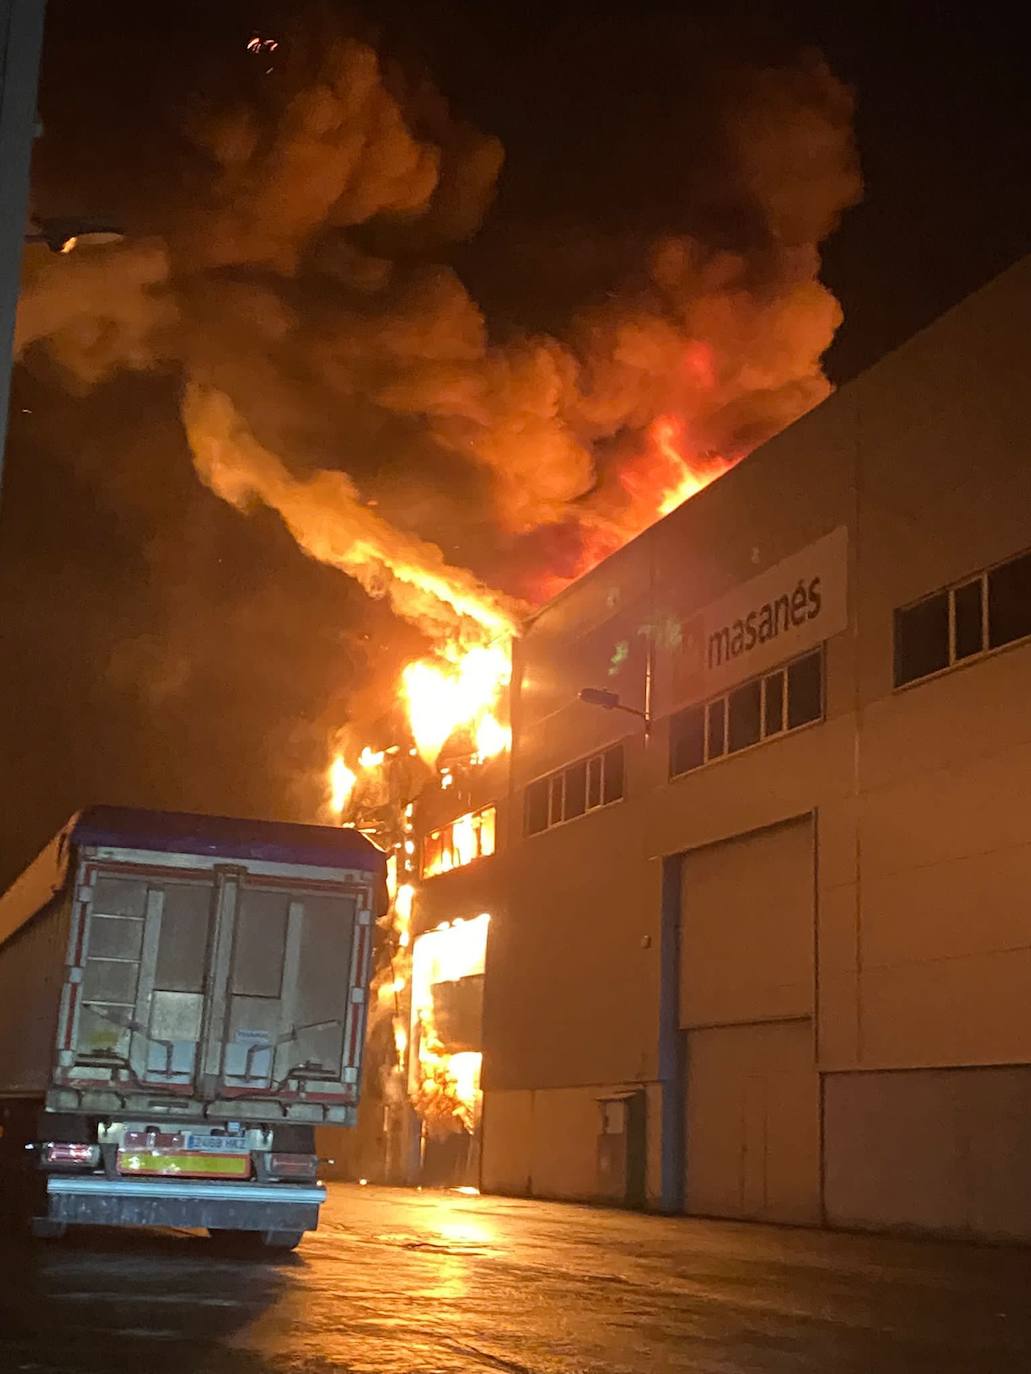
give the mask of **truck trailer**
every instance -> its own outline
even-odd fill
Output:
[[[0,900],[0,1197],[37,1237],[60,1237],[69,1225],[204,1227],[213,1237],[289,1250],[316,1224],[325,1189],[318,1181],[314,1128],[356,1124],[374,922],[386,905],[385,854],[355,830],[99,806],[77,813]]]

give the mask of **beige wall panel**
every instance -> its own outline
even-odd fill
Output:
[[[601,1110],[597,1099],[604,1094],[602,1089],[546,1090],[535,1094],[532,1129],[532,1188],[535,1196],[568,1200],[587,1200],[598,1194],[598,1138],[601,1128]]]
[[[489,1091],[484,1096],[481,1151],[481,1185],[484,1191],[515,1195],[526,1195],[530,1190],[533,1123],[533,1094],[529,1092],[505,1092]]]
[[[859,889],[856,883],[849,883],[829,888],[820,888],[818,895],[819,936],[818,951],[820,979],[832,974],[855,973],[857,962],[857,928]]]
[[[854,884],[857,876],[857,847],[861,806],[852,789],[852,769],[846,765],[835,779],[836,793],[821,796],[819,800],[817,848],[818,883],[821,891],[847,884]],[[852,733],[851,720],[844,726],[848,734]]]
[[[820,1220],[819,1080],[813,1065],[812,1022],[801,1021],[688,1032],[688,1065],[685,1110],[686,1162],[685,1199],[688,1213],[804,1224]]]
[[[817,1033],[817,1052],[820,1069],[843,1069],[858,1067],[860,1060],[860,1024],[856,973],[821,976]]]
[[[817,1052],[820,1068],[857,1066],[859,1062],[858,1012],[857,933],[858,887],[852,883],[822,890],[818,894]],[[819,832],[822,840],[824,830],[821,812]]]
[[[1020,949],[1031,945],[1031,843],[1019,847],[959,858],[951,862],[911,868],[882,877],[869,877],[863,886],[863,960],[868,969],[938,958],[953,958]],[[977,1001],[977,989],[970,989],[970,1000]]]
[[[659,937],[661,866],[648,860],[642,810],[619,803],[528,840],[511,866],[511,909],[492,923],[488,947],[484,1013],[487,1085],[492,1088],[553,1087],[653,1080],[657,1072]]]
[[[830,1075],[825,1081],[825,1166],[827,1219],[834,1225],[877,1228],[910,1227],[929,1231],[967,1233],[1015,1239],[1031,1240],[1031,1173],[1026,1165],[1031,1153],[1031,1069],[993,1069]]]
[[[1031,715],[1025,707],[1031,691],[1031,644],[1020,644],[958,667],[935,678],[913,684],[891,694],[892,648],[888,643],[881,659],[886,674],[881,698],[866,710],[860,746],[861,784],[869,793],[907,779],[914,773],[938,772],[944,768],[975,768],[981,759],[1031,743]],[[881,609],[880,619],[890,630],[894,607],[903,601],[903,597]],[[989,562],[999,546],[993,544],[977,562]],[[923,591],[933,592],[939,584],[925,582]],[[1031,519],[1025,537],[1031,539]]]
[[[862,1064],[872,1068],[879,1067],[1021,1062],[1029,1058],[1029,991],[1031,987],[1031,948],[1009,952],[904,964],[889,968],[864,968],[861,983],[861,1028]]]
[[[862,855],[865,875],[884,875],[923,865],[947,863],[962,856],[983,854],[1027,844],[1031,830],[1031,745],[1011,747],[1001,739],[995,752],[954,767],[914,772],[905,780],[867,795],[862,827]]]
[[[682,865],[680,1024],[688,1026],[759,1020],[811,1013],[813,998],[814,892],[812,820],[807,818],[687,854]]]

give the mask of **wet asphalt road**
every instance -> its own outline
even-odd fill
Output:
[[[694,1374],[801,1371],[823,1374],[988,1374],[1031,1370],[1031,1252],[890,1240],[642,1216],[538,1203],[336,1185],[319,1229],[295,1255],[271,1264],[219,1258],[205,1238],[185,1233],[78,1232],[60,1244],[0,1248],[0,1371],[4,1374],[116,1374],[310,1374],[509,1371],[543,1374],[690,1371]]]

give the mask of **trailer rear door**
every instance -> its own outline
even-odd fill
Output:
[[[241,884],[238,895],[235,936],[228,982],[227,1030],[223,1057],[216,1041],[211,1042],[208,1068],[220,1078],[220,1087],[249,1094],[262,1091],[282,1092],[286,1085],[299,1079],[330,1093],[355,1080],[357,1063],[344,1042],[356,1012],[355,993],[364,991],[354,968],[358,897],[295,884],[270,885],[254,878]]]
[[[78,893],[83,901],[81,994],[69,1033],[75,1056],[73,1076],[91,1079],[122,1069],[138,1082],[183,1088],[194,1085],[198,1071],[208,978],[212,920],[216,886],[213,873],[184,878],[172,871],[146,874],[121,866],[116,870],[97,869]]]
[[[240,865],[197,871],[114,863],[90,865],[78,890],[77,946],[66,1009],[63,1063],[65,1081],[115,1082],[209,1099],[222,1096],[293,1096],[305,1091],[327,1100],[355,1100],[372,929],[368,884],[251,873]]]

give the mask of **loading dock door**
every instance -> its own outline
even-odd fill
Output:
[[[686,1210],[692,1214],[805,1224],[819,1221],[819,1121],[810,1018],[798,1021],[705,1029],[688,1032],[686,1103],[687,1166],[685,1196]]]
[[[785,1222],[818,1222],[820,1213],[819,1090],[813,1039],[814,897],[813,823],[806,817],[707,846],[684,856],[681,916],[680,1021],[686,1039],[685,1112],[685,1207],[689,1213]]]

